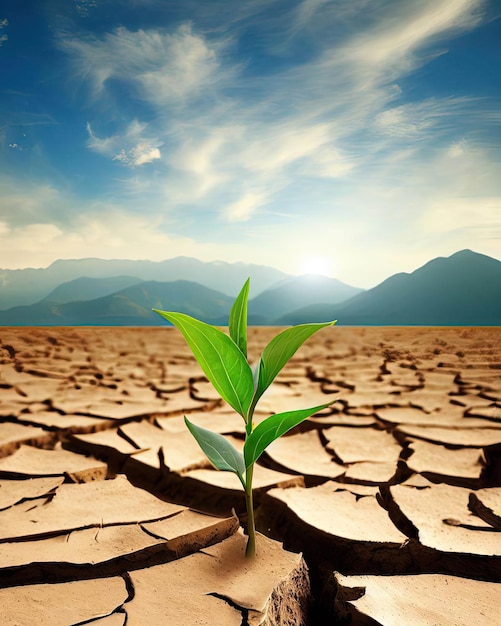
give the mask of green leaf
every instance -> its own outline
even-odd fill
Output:
[[[334,401],[326,404],[307,409],[303,409],[280,413],[271,416],[262,422],[258,424],[248,437],[244,445],[244,456],[246,468],[255,463],[268,445],[312,415],[325,408],[331,405]]]
[[[247,420],[247,415],[254,391],[254,385],[251,369],[241,351],[231,338],[217,328],[185,314],[174,312],[168,312],[152,309],[173,324],[180,330],[205,374],[214,387],[223,399]]]
[[[248,278],[236,299],[232,307],[229,318],[229,329],[230,335],[234,342],[239,347],[245,358],[247,358],[247,321],[248,297],[250,282],[250,278]]]
[[[317,331],[328,326],[335,324],[335,321],[316,324],[305,324],[294,326],[283,331],[273,338],[263,351],[259,365],[259,373],[257,387],[253,403],[253,407],[264,392],[271,384],[279,372],[302,344]]]
[[[245,466],[244,459],[241,453],[234,448],[230,442],[221,435],[196,425],[184,417],[186,425],[207,457],[217,470],[234,472],[233,473],[237,474],[245,490],[245,483],[244,478]]]

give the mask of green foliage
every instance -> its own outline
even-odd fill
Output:
[[[289,328],[279,333],[265,348],[257,365],[251,369],[247,359],[247,311],[250,280],[248,279],[234,302],[229,319],[229,336],[217,328],[182,313],[153,310],[165,318],[179,329],[208,379],[223,399],[242,416],[246,424],[246,438],[243,455],[238,451],[221,435],[200,427],[185,418],[186,425],[212,464],[219,470],[234,472],[238,477],[245,492],[249,522],[248,527],[249,540],[247,547],[247,556],[253,556],[255,549],[254,515],[252,501],[252,488],[253,466],[268,445],[312,415],[333,403],[329,403],[311,408],[285,412],[273,415],[254,427],[252,419],[258,401],[288,361],[305,341],[320,329],[333,325],[335,321],[317,324],[303,324]]]
[[[192,434],[207,457],[216,468],[222,471],[228,471],[236,473],[242,484],[245,490],[244,474],[246,470],[243,455],[235,449],[228,440],[218,433],[215,433],[192,423],[185,417],[185,423]]]
[[[160,311],[153,309],[174,325],[180,330],[205,374],[222,398],[246,420],[254,392],[252,372],[248,363],[241,350],[231,338],[217,328],[182,313]]]
[[[329,406],[332,402],[326,404],[307,409],[298,410],[274,414],[256,426],[247,438],[244,447],[244,452],[245,466],[248,467],[257,461],[268,445],[293,428],[312,415]]]
[[[250,277],[245,283],[234,303],[231,310],[229,318],[229,328],[230,336],[241,351],[245,358],[247,358],[247,310],[248,296],[250,284]]]

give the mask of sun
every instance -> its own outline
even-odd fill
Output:
[[[332,273],[334,265],[333,259],[331,257],[319,256],[314,256],[305,258],[301,266],[301,274],[329,275]]]

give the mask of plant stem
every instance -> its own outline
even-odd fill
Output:
[[[247,525],[248,539],[246,549],[246,557],[251,558],[255,556],[256,547],[255,526],[253,502],[252,482],[254,465],[253,464],[247,469],[246,476],[246,484],[245,495],[247,514]]]

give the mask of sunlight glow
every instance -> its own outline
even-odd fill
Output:
[[[314,257],[308,257],[304,259],[301,268],[301,273],[304,274],[327,275],[332,275],[334,268],[334,263],[332,257],[316,256]]]

